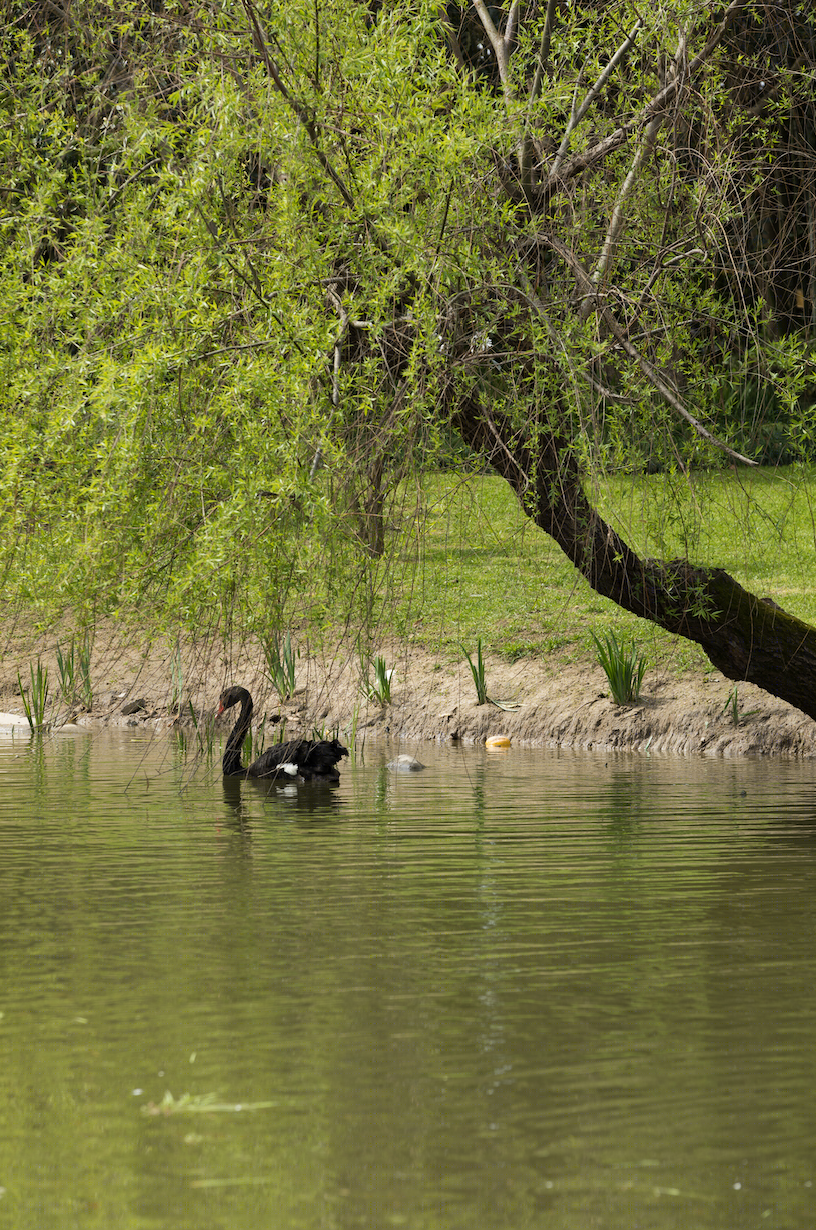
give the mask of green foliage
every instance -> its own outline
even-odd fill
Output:
[[[391,688],[394,672],[393,668],[388,668],[383,657],[379,655],[370,660],[361,653],[360,664],[361,692],[368,698],[382,705],[391,704]]]
[[[646,667],[646,661],[637,649],[634,642],[619,644],[613,631],[607,631],[601,639],[593,631],[592,638],[596,649],[597,659],[606,674],[615,704],[624,705],[635,703],[639,700],[642,682]]]
[[[272,0],[263,10],[263,49],[242,5],[176,11],[123,9],[109,0],[76,0],[64,25],[58,11],[11,0],[11,19],[1,32],[0,163],[6,188],[0,230],[0,567],[7,599],[51,613],[70,607],[83,622],[98,613],[148,611],[157,624],[229,635],[237,631],[401,619],[411,627],[413,610],[402,599],[402,560],[424,564],[418,540],[434,524],[417,475],[470,472],[475,461],[457,435],[450,408],[472,396],[529,431],[534,444],[555,427],[580,466],[603,486],[607,476],[659,469],[669,485],[694,466],[719,464],[718,455],[664,407],[594,318],[575,313],[563,266],[547,248],[511,174],[524,124],[540,152],[568,123],[577,82],[597,79],[637,6],[561,6],[542,92],[529,104],[525,91],[536,70],[544,8],[527,6],[506,92],[484,62],[456,63],[433,0],[381,7]],[[777,459],[811,457],[816,446],[812,360],[803,337],[772,327],[764,300],[749,312],[711,256],[740,225],[734,198],[770,193],[767,170],[751,152],[769,146],[777,114],[735,118],[723,73],[701,75],[673,130],[663,128],[648,173],[636,178],[625,206],[633,221],[620,244],[609,299],[631,306],[632,327],[652,364],[687,390],[696,413],[738,447]],[[658,5],[641,16],[643,33],[615,80],[615,105],[594,107],[570,136],[575,151],[610,133],[659,86],[677,47],[676,19]],[[557,216],[575,252],[599,253],[633,156],[628,142],[578,182]],[[684,519],[683,550],[695,548],[701,531],[681,498],[671,515]],[[527,271],[534,266],[544,314],[533,308]],[[508,643],[533,643],[527,626],[507,629]],[[692,168],[705,132],[705,174]],[[280,647],[281,688],[294,686]],[[470,627],[469,598],[463,593],[458,618]]]

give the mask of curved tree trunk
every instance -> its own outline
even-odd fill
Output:
[[[574,455],[566,440],[550,432],[534,451],[529,438],[521,438],[505,418],[491,415],[475,398],[457,404],[452,421],[462,436],[516,492],[526,514],[557,543],[595,590],[630,612],[700,645],[711,662],[729,679],[751,682],[816,719],[816,630],[779,607],[744,590],[725,570],[693,566],[684,560],[664,561],[641,559],[589,503]]]

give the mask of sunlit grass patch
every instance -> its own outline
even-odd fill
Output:
[[[600,627],[608,628],[620,639],[635,636],[652,663],[678,673],[713,669],[699,647],[623,611],[595,592],[551,540],[525,517],[507,483],[488,475],[465,480],[455,475],[438,474],[426,477],[424,533],[410,558],[404,556],[402,580],[396,579],[381,617],[394,620],[394,612],[412,639],[446,652],[451,662],[461,655],[460,646],[482,641],[484,651],[502,654],[512,662],[526,656],[550,659],[554,666],[591,659],[591,634]],[[722,567],[758,596],[768,596],[804,620],[816,623],[816,478],[812,469],[788,468],[611,478],[592,494],[600,511],[644,559],[688,557],[697,564]]]

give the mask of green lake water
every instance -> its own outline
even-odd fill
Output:
[[[363,762],[343,763],[340,787],[267,792],[255,782],[224,782],[216,769],[156,737],[119,732],[0,741],[0,1228],[139,1230],[528,1230],[741,1230],[745,1227],[812,1230],[816,1210],[816,765],[785,761],[722,761],[433,747],[368,747]],[[407,749],[428,764],[422,774],[391,775],[384,761]]]

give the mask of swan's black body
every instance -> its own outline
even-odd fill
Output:
[[[252,697],[244,687],[234,686],[221,693],[218,715],[240,702],[241,710],[229,737],[222,760],[223,775],[275,779],[282,781],[310,781],[339,782],[337,764],[349,751],[338,741],[296,739],[274,745],[266,750],[247,768],[240,763],[242,746],[248,732],[253,709]]]

